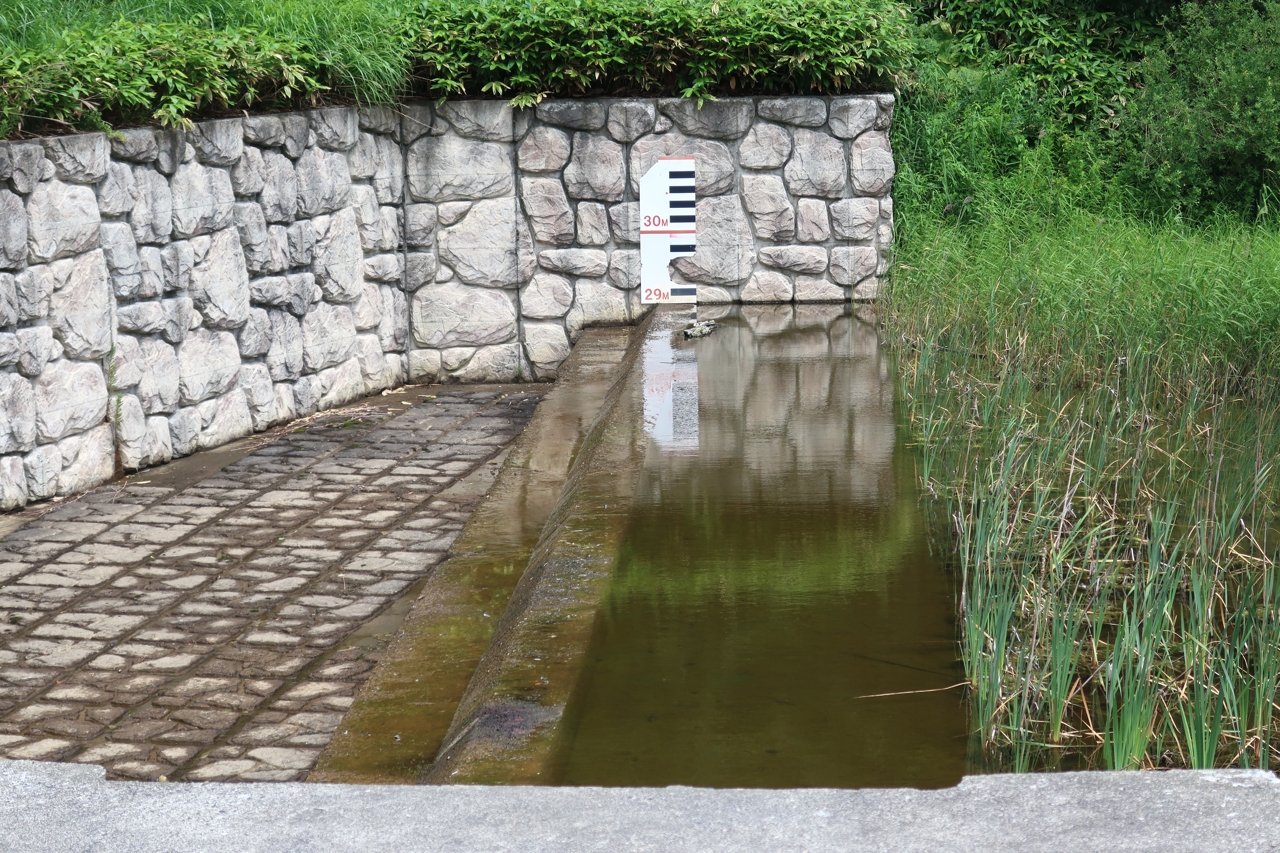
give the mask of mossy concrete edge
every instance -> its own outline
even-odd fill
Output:
[[[455,542],[448,557],[429,578],[375,672],[361,690],[335,736],[323,752],[310,782],[413,783],[429,768],[477,664],[572,469],[584,440],[598,419],[610,389],[623,374],[633,330],[629,328],[587,330],[561,369],[560,376],[511,450],[493,484]]]

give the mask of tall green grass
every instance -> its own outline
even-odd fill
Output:
[[[954,348],[961,335],[932,336],[928,312],[898,290],[909,282],[900,272],[887,327],[897,334],[906,424],[920,447],[922,483],[940,538],[959,575],[963,662],[972,687],[973,721],[993,766],[1017,770],[1085,763],[1120,768],[1163,765],[1205,767],[1231,763],[1267,767],[1275,761],[1276,623],[1280,617],[1275,546],[1280,495],[1270,467],[1280,451],[1280,397],[1270,378],[1215,375],[1212,363],[1187,363],[1135,332],[1134,348],[1111,353],[1111,363],[1094,363],[1085,348],[1100,338],[1081,316],[1047,327],[1009,319],[1007,345]],[[980,325],[985,319],[964,310],[952,314]]]
[[[1154,219],[1099,167],[1100,136],[1064,129],[1024,83],[1006,72],[924,70],[922,87],[903,98],[896,131],[898,248],[884,314],[884,335],[899,355],[903,419],[918,448],[919,476],[939,548],[955,568],[959,588],[960,652],[970,684],[973,727],[992,768],[1275,766],[1280,619],[1280,481],[1272,474],[1280,446],[1280,231],[1269,221],[1218,218],[1193,226],[1175,217]]]
[[[1122,357],[1141,357],[1171,382],[1191,374],[1260,379],[1280,375],[1280,233],[1268,227],[1235,223],[1206,228],[1140,222],[1115,211],[1068,209],[1048,213],[1026,209],[1016,195],[986,200],[978,226],[953,225],[941,220],[910,222],[898,254],[900,287],[895,293],[902,312],[922,310],[930,339],[944,346],[1003,361],[1020,358],[1028,370],[1073,370],[1078,380]],[[1022,186],[1028,194],[1053,191],[1030,179]]]
[[[321,83],[336,92],[371,101],[389,100],[404,90],[412,68],[409,14],[421,4],[410,0],[254,0],[8,0],[0,6],[0,56],[8,50],[50,51],[73,57],[84,49],[77,40],[118,30],[121,23],[188,24],[210,31],[247,30],[283,43],[314,58]]]

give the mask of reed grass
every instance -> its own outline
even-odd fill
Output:
[[[939,541],[958,575],[961,618],[960,652],[970,684],[973,722],[991,766],[1017,770],[1062,766],[1149,767],[1272,766],[1278,759],[1275,715],[1280,657],[1280,592],[1276,548],[1280,486],[1271,475],[1280,447],[1280,363],[1275,346],[1280,318],[1280,236],[1266,224],[1186,228],[1177,223],[1141,223],[1116,210],[1060,209],[1049,215],[1034,202],[1012,198],[964,221],[918,213],[906,223],[886,310],[885,333],[899,357],[904,421],[918,448],[920,483]]]

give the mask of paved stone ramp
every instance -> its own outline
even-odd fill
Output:
[[[195,853],[481,853],[961,853],[980,851],[1068,853],[1244,853],[1280,850],[1280,781],[1264,771],[1105,772],[968,777],[957,787],[944,790],[753,790],[344,785],[286,784],[252,787],[202,784],[174,785],[103,781],[99,768],[29,762],[0,762],[0,849],[36,853]]]
[[[281,781],[305,778],[377,655],[377,620],[438,564],[496,472],[497,458],[521,430],[546,387],[432,388],[393,393],[253,439],[261,446],[213,473],[201,475],[199,456],[178,465],[198,466],[194,482],[174,483],[175,475],[161,468],[95,490],[30,519],[0,540],[0,757],[103,764],[112,778]]]

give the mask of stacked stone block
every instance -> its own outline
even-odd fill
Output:
[[[104,360],[112,348],[112,303],[106,254],[100,241],[102,220],[95,188],[105,180],[109,159],[104,136],[9,144],[0,155],[0,491],[0,507],[8,509],[30,500],[83,489],[109,478],[115,468],[112,430],[106,423],[108,392]]]
[[[409,316],[403,287],[402,204],[405,186],[399,114],[389,109],[340,109],[299,114],[209,121],[186,130],[130,129],[117,135],[87,134],[0,146],[0,246],[0,434],[0,506],[6,509],[101,483],[116,472],[154,465],[404,382]]]
[[[584,326],[633,322],[640,314],[638,179],[659,157],[692,154],[697,158],[698,253],[675,262],[674,281],[698,284],[699,302],[818,302],[876,298],[892,235],[892,202],[888,194],[895,171],[887,133],[892,116],[892,95],[828,98],[724,99],[702,105],[679,99],[547,101],[530,111],[516,111],[499,102],[473,101],[447,103],[434,113],[417,106],[416,131],[408,135],[409,244],[424,251],[413,282],[411,374],[458,381],[551,377]]]
[[[549,100],[528,111],[497,101],[456,101],[213,120],[182,130],[137,129],[0,144],[0,509],[81,490],[113,476],[219,444],[408,381],[505,382],[551,378],[585,326],[629,323],[640,317],[638,178],[661,156],[693,154],[697,159],[698,252],[674,262],[673,280],[697,284],[700,303],[824,302],[876,297],[892,237],[891,95],[820,98],[729,98],[697,105],[682,99]]]
[[[407,108],[404,115],[409,203],[406,207],[407,276],[413,344],[409,365],[410,376],[463,382],[528,380],[533,376],[522,351],[518,288],[531,277],[535,259],[531,237],[517,192],[514,157],[515,142],[527,132],[528,114],[496,101],[447,102],[436,109],[421,104]]]

